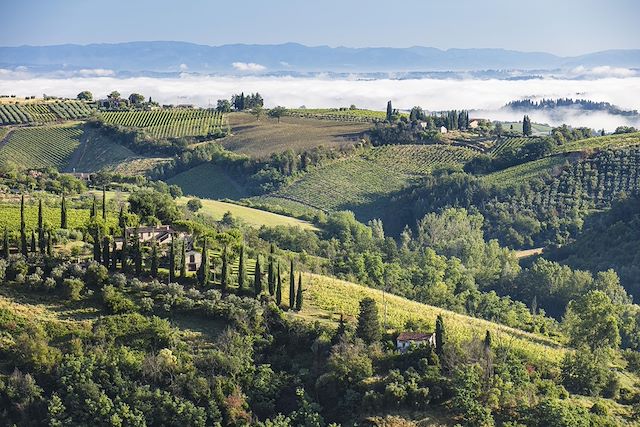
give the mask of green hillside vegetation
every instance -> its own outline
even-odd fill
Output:
[[[491,147],[488,151],[490,155],[495,156],[499,155],[508,149],[516,149],[529,142],[535,140],[535,138],[527,137],[498,137],[494,142]]]
[[[0,203],[0,229],[19,230],[20,224],[20,209],[19,202],[10,204],[4,203]],[[83,229],[90,217],[90,210],[68,207],[68,227],[71,229]],[[43,208],[43,216],[46,226],[53,229],[59,228],[61,218],[59,206],[45,206]],[[38,221],[38,205],[35,203],[25,205],[25,222],[27,230],[32,230],[37,229]],[[108,224],[112,227],[117,225],[117,218],[110,213],[108,214]]]
[[[185,194],[206,198],[215,199],[228,199],[237,200],[247,195],[242,186],[235,181],[220,165],[206,163],[190,169],[175,176],[166,181],[169,184],[174,184],[180,186]]]
[[[70,125],[62,125],[21,128],[13,130],[9,136],[4,146],[0,147],[0,164],[10,165],[19,169],[34,169],[50,167],[61,169],[66,167],[72,154],[80,144],[82,129],[81,125],[74,124]]]
[[[453,166],[463,164],[475,155],[471,149],[441,145],[396,145],[370,148],[357,155],[321,166],[304,175],[279,191],[265,195],[269,198],[279,198],[303,204],[313,209],[328,211],[348,209],[352,210],[362,217],[372,217],[390,195],[417,182],[420,177],[427,175],[434,167]],[[257,203],[264,203],[269,199],[259,197],[250,199]]]
[[[552,130],[551,126],[545,124],[535,123],[531,123],[532,135],[547,135]],[[510,131],[513,125],[513,131],[517,132],[521,134],[523,125],[522,121],[518,122],[501,122],[504,131]]]
[[[177,138],[191,136],[204,137],[225,132],[226,126],[224,115],[211,109],[172,108],[174,109],[160,109],[148,111],[118,111],[104,112],[99,115],[105,123],[119,125],[124,127],[141,129],[153,137],[162,138]]]
[[[319,146],[336,147],[346,144],[350,144],[361,139],[363,135],[370,127],[369,123],[347,122],[291,117],[283,117],[279,123],[274,119],[263,117],[258,121],[255,116],[247,113],[229,113],[228,118],[233,134],[222,140],[223,146],[230,151],[245,154],[254,157],[266,157],[273,153],[283,152],[289,150],[299,152],[315,148]]]
[[[640,132],[633,133],[615,134],[573,141],[557,146],[554,152],[558,153],[579,151],[600,150],[610,148],[621,148],[632,145],[640,144]]]
[[[69,100],[60,101],[29,103],[0,104],[0,125],[29,124],[42,124],[66,120],[75,120],[87,118],[95,111],[95,106],[81,101]]]
[[[363,122],[384,121],[386,117],[386,111],[376,111],[363,109],[333,108],[315,109],[317,108],[299,108],[297,109],[287,109],[287,115],[295,117],[313,118],[326,120],[330,120],[352,122]]]
[[[219,201],[207,199],[201,199],[202,207],[198,212],[208,215],[219,222],[227,212],[231,213],[233,217],[238,219],[251,226],[255,227],[268,226],[266,227],[285,226],[300,227],[307,230],[318,230],[311,223],[294,218],[265,211],[235,204]],[[183,197],[177,200],[178,205],[186,205],[189,199],[188,197]]]
[[[133,158],[140,158],[136,154],[126,147],[114,141],[93,127],[89,126],[84,126],[82,130],[82,134],[80,138],[80,144],[74,152],[70,159],[69,163],[66,167],[66,171],[89,172],[96,172],[106,168],[112,168],[117,166],[123,162]]]
[[[520,185],[529,182],[533,179],[542,177],[546,175],[557,175],[561,172],[562,168],[565,164],[573,159],[573,156],[556,155],[521,164],[488,174],[482,177],[484,182],[500,187],[507,187]]]

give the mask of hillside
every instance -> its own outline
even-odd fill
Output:
[[[283,152],[290,149],[296,152],[300,152],[321,146],[334,147],[360,140],[365,132],[370,129],[370,124],[366,123],[326,120],[312,118],[284,117],[278,122],[274,119],[262,117],[258,122],[254,116],[248,113],[232,113],[227,116],[233,134],[225,138],[221,141],[224,147],[230,151],[249,155],[253,157],[266,157],[273,153]]]
[[[185,194],[206,198],[215,199],[239,199],[247,196],[246,192],[243,187],[227,174],[220,165],[206,163],[190,169],[175,176],[167,180],[167,184],[174,184],[180,186]]]
[[[42,124],[62,121],[83,119],[89,117],[95,110],[95,105],[81,101],[71,100],[54,100],[50,101],[38,100],[31,102],[23,100],[14,103],[0,102],[0,125]]]
[[[436,167],[461,165],[475,155],[474,151],[469,149],[442,145],[392,145],[368,149],[357,155],[335,161],[314,169],[280,190],[260,197],[251,198],[251,202],[260,203],[273,202],[284,208],[292,203],[302,205],[313,210],[334,211],[347,209],[352,210],[361,218],[368,219],[375,217],[377,211],[383,208],[392,194],[415,183]],[[283,199],[282,203],[273,199]]]

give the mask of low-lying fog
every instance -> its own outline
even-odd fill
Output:
[[[278,105],[294,108],[304,105],[309,108],[348,106],[354,104],[360,108],[384,110],[387,100],[392,100],[394,108],[407,109],[417,105],[432,111],[463,108],[477,110],[472,115],[501,120],[520,120],[523,113],[501,110],[502,106],[512,100],[530,97],[541,98],[581,98],[596,101],[606,101],[626,110],[640,109],[640,77],[628,77],[612,76],[589,79],[542,78],[525,80],[431,79],[398,80],[388,79],[370,80],[248,76],[244,77],[223,77],[184,75],[178,78],[161,78],[139,77],[121,79],[113,77],[78,77],[63,79],[34,77],[4,76],[0,72],[0,94],[14,94],[18,96],[47,95],[73,97],[82,90],[89,90],[97,97],[105,97],[111,90],[118,90],[124,97],[135,91],[164,104],[194,104],[200,106],[215,105],[217,98],[228,98],[234,93],[261,92],[267,107]],[[589,114],[568,110],[551,117],[542,112],[532,111],[530,115],[534,121],[556,125],[561,123],[611,130],[620,125],[640,125],[640,119],[597,113]]]

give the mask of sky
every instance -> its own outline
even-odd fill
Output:
[[[3,30],[0,34],[0,46],[106,43],[159,40],[183,41],[211,45],[239,43],[271,44],[296,42],[312,46],[321,45],[359,47],[379,46],[394,47],[425,46],[441,48],[501,48],[525,51],[540,51],[569,56],[610,49],[640,48],[640,0],[535,0],[528,2],[509,0],[437,0],[392,1],[370,0],[325,0],[319,1],[289,0],[253,0],[231,1],[199,0],[0,0]]]

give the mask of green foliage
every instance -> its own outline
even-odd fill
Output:
[[[571,340],[571,344],[577,347],[583,345],[588,347],[593,351],[600,349],[617,348],[620,343],[620,336],[616,312],[617,310],[611,300],[603,291],[593,290],[569,303],[565,317],[564,322]]]
[[[0,125],[19,124],[41,124],[63,120],[73,120],[85,118],[92,114],[95,109],[91,104],[80,101],[57,101],[53,102],[43,102],[24,104],[0,104]]]
[[[180,213],[175,202],[169,194],[164,193],[151,189],[141,189],[130,194],[129,199],[129,203],[130,211],[140,216],[142,222],[149,222],[155,217],[163,223],[170,223],[180,218]]]
[[[366,343],[371,344],[380,340],[381,336],[381,328],[378,315],[378,311],[376,303],[372,298],[365,298],[360,301],[360,312],[358,316],[358,325],[356,331],[356,335]]]

